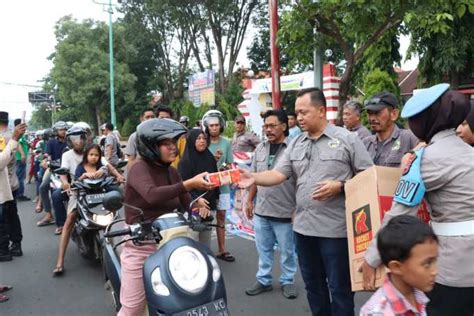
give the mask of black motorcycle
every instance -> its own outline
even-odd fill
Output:
[[[210,226],[216,226],[200,220],[189,211],[185,214],[174,212],[163,215],[153,221],[145,221],[142,216],[142,222],[125,227],[123,219],[116,220],[107,227],[104,237],[103,261],[106,281],[113,297],[116,310],[120,309],[119,297],[121,282],[121,271],[120,258],[121,246],[124,242],[131,241],[136,245],[153,243],[157,245],[157,251],[146,259],[143,269],[143,277],[149,315],[172,316],[225,316],[229,315],[227,305],[225,285],[220,268],[211,250],[204,245],[188,237],[188,228],[198,231],[211,230]],[[103,199],[104,206],[111,210],[120,208],[122,204],[140,211],[137,207],[122,203],[122,195],[118,192],[109,192]],[[124,239],[115,237],[126,235],[130,237]],[[200,198],[199,196],[191,205]]]
[[[105,228],[117,218],[117,210],[110,210],[103,206],[102,200],[107,192],[112,188],[118,189],[118,185],[115,179],[111,177],[106,178],[92,179],[86,179],[79,181],[73,181],[71,185],[71,191],[74,192],[77,199],[76,208],[78,215],[74,224],[71,237],[78,247],[80,253],[84,258],[97,261],[102,261],[102,241]],[[54,171],[56,174],[65,175],[69,173],[67,169],[61,168]]]

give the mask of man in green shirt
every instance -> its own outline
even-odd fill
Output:
[[[222,113],[216,110],[211,110],[206,112],[202,119],[203,129],[206,134],[209,135],[210,142],[209,149],[216,159],[218,169],[233,162],[233,158],[232,147],[230,141],[220,135],[224,132],[225,121]],[[225,227],[225,219],[226,211],[231,209],[230,200],[230,189],[228,185],[220,187],[220,194],[217,206],[217,212],[216,216],[217,220],[217,225]],[[230,253],[225,250],[225,228],[217,228],[218,254],[215,256],[219,259],[230,262],[235,261],[235,257]]]
[[[20,137],[18,149],[16,155],[16,173],[19,183],[19,187],[14,194],[18,201],[28,201],[31,199],[24,195],[24,184],[26,177],[26,171],[27,161],[29,149],[27,141],[24,135]],[[15,127],[21,123],[21,119],[17,119],[14,122]]]

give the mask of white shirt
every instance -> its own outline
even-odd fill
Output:
[[[68,169],[70,173],[74,175],[76,171],[76,168],[82,163],[83,159],[83,154],[78,154],[73,150],[68,150],[67,152],[63,153],[61,161],[61,168],[66,168]],[[103,156],[101,160],[103,166],[107,166],[107,162]]]

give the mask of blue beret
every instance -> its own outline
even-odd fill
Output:
[[[444,83],[438,84],[426,89],[424,89],[415,94],[408,100],[403,109],[401,115],[402,118],[409,118],[416,115],[420,113],[432,105],[442,94],[448,90],[450,84]]]

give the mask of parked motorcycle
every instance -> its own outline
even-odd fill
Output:
[[[117,216],[117,209],[110,210],[103,206],[102,200],[109,189],[117,184],[116,180],[110,176],[106,178],[92,179],[86,179],[79,181],[73,181],[71,185],[71,191],[74,192],[77,199],[76,208],[78,215],[74,224],[71,237],[78,247],[80,253],[84,258],[97,261],[102,261],[102,242],[104,230]],[[66,175],[70,172],[67,169],[61,168],[54,171],[57,174]]]
[[[192,316],[196,315],[217,316],[224,316],[229,315],[227,305],[225,285],[221,271],[213,254],[206,246],[188,237],[188,230],[202,231],[211,229],[212,224],[206,221],[201,221],[199,216],[192,215],[191,207],[201,196],[191,202],[188,212],[184,214],[177,212],[165,214],[152,221],[146,221],[142,218],[140,222],[126,227],[123,219],[116,220],[107,227],[104,236],[103,252],[104,258],[104,268],[107,285],[110,289],[116,310],[121,308],[119,297],[121,282],[121,268],[120,261],[121,245],[130,240],[136,245],[140,245],[152,243],[157,245],[157,250],[145,260],[143,271],[143,277],[149,315],[172,316]],[[140,209],[122,202],[122,195],[117,192],[108,192],[103,199],[104,206],[108,209],[118,209],[123,205],[138,210],[143,214]],[[119,236],[128,236],[128,238],[116,238]]]

